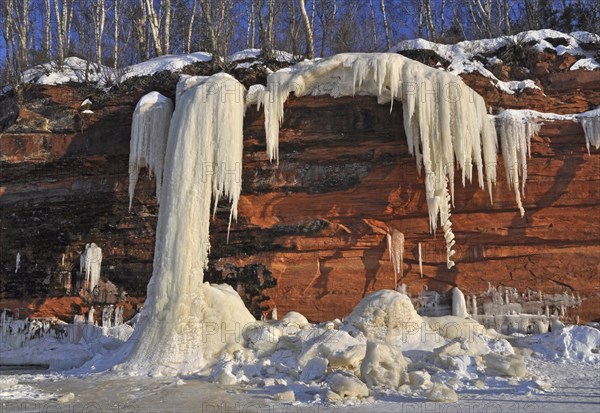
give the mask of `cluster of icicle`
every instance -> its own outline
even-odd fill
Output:
[[[183,78],[178,85],[175,110],[170,122],[165,158],[162,195],[156,232],[153,276],[150,280],[140,328],[140,336],[128,361],[130,368],[139,371],[159,371],[166,374],[178,373],[203,366],[205,350],[209,345],[198,338],[210,319],[218,316],[208,309],[209,298],[203,284],[203,273],[207,266],[210,247],[209,230],[210,219],[220,198],[226,197],[231,205],[230,220],[237,217],[237,204],[241,193],[244,102],[245,88],[233,77],[222,73],[207,77]]]
[[[516,202],[522,217],[525,212],[522,204],[521,195],[524,196],[525,184],[527,177],[527,160],[530,155],[531,141],[531,137],[538,133],[541,125],[537,122],[535,118],[527,116],[524,112],[517,110],[506,110],[497,116],[498,128],[508,184],[515,191]]]
[[[590,146],[594,146],[596,149],[600,149],[600,108],[594,110],[583,113],[577,116],[581,124],[584,131],[588,153],[590,152]]]
[[[94,243],[86,244],[85,249],[80,258],[80,272],[85,275],[85,279],[88,291],[93,292],[94,288],[98,285],[100,277],[102,258],[102,250]]]
[[[222,341],[207,344],[197,337],[206,338],[204,329],[209,323],[236,322],[254,320],[243,306],[235,307],[240,297],[232,289],[202,285],[210,248],[209,224],[219,199],[225,197],[231,205],[229,224],[237,215],[237,205],[241,191],[243,136],[243,116],[248,104],[264,105],[268,156],[273,160],[278,161],[279,128],[284,116],[284,104],[290,94],[343,96],[360,95],[376,96],[379,103],[402,102],[404,125],[410,153],[415,156],[419,172],[424,174],[431,232],[442,226],[447,246],[447,267],[452,267],[454,237],[450,220],[450,208],[453,202],[455,174],[460,169],[462,184],[472,180],[475,167],[481,189],[487,181],[491,199],[496,176],[498,141],[493,118],[488,115],[483,99],[456,77],[395,54],[343,54],[315,62],[305,62],[269,75],[267,87],[253,86],[248,91],[234,78],[223,73],[208,77],[182,77],[177,87],[176,108],[169,123],[166,111],[160,111],[164,126],[169,125],[164,162],[163,188],[157,228],[153,275],[149,284],[147,298],[127,366],[136,371],[157,371],[164,375],[192,371],[215,361],[210,356],[225,345]],[[510,112],[500,117],[500,133],[508,175],[517,195],[517,203],[522,210],[519,187],[523,190],[530,137],[539,127],[535,122],[511,116]],[[403,236],[390,231],[388,242],[395,273],[402,272]],[[140,166],[143,153],[158,154],[166,138],[161,134],[161,139],[153,138],[138,146],[145,148],[131,155]],[[142,142],[142,134],[136,131],[132,137],[137,143]],[[143,112],[135,112],[134,123],[143,117]],[[151,165],[145,160],[158,176],[159,164]],[[422,275],[422,259],[419,247],[419,264]]]
[[[129,209],[131,209],[135,188],[141,168],[147,167],[149,174],[154,172],[156,179],[156,193],[157,201],[160,201],[164,159],[170,122],[173,111],[173,104],[171,100],[157,92],[151,92],[141,98],[136,106],[133,117],[131,133],[129,169]]]
[[[267,152],[272,160],[278,160],[279,128],[284,116],[284,104],[292,91],[296,96],[313,95],[329,95],[333,97],[360,95],[376,96],[379,103],[402,101],[404,125],[410,153],[415,156],[419,172],[424,172],[431,231],[435,232],[439,222],[443,229],[447,247],[447,265],[449,269],[455,264],[452,260],[454,240],[450,218],[450,207],[453,203],[455,170],[458,166],[462,172],[462,184],[472,180],[473,170],[475,165],[481,189],[487,181],[491,198],[492,186],[496,182],[497,138],[492,116],[488,116],[483,98],[463,83],[462,79],[443,71],[433,69],[397,54],[385,53],[381,54],[341,54],[316,62],[304,62],[290,68],[271,74],[268,79],[268,85],[259,98],[264,106]]]

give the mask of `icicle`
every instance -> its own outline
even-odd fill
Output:
[[[333,97],[359,95],[377,96],[379,104],[399,100],[403,102],[403,117],[409,152],[415,156],[418,171],[424,170],[426,197],[429,212],[430,230],[435,233],[439,221],[444,230],[447,247],[447,264],[450,269],[454,264],[450,258],[453,253],[454,236],[451,229],[450,212],[454,194],[454,169],[456,163],[462,172],[463,185],[472,180],[473,165],[477,168],[480,187],[491,186],[496,180],[497,138],[493,123],[488,116],[484,99],[471,89],[459,78],[446,72],[431,68],[397,54],[386,53],[376,54],[349,53],[337,55],[315,62],[303,62],[293,67],[270,74],[263,96],[267,149],[270,159],[278,159],[279,128],[284,116],[284,103],[293,91],[296,96],[311,95],[329,95]]]
[[[63,252],[61,260],[61,266],[64,267],[65,265],[65,255]]]
[[[596,149],[600,149],[600,108],[595,110],[586,112],[578,115],[577,117],[581,124],[584,131],[586,141],[586,145],[589,155],[590,151],[590,146],[594,146]]]
[[[15,271],[16,274],[18,272],[20,268],[20,264],[21,260],[20,252],[18,252],[16,256],[16,260]]]
[[[422,249],[420,241],[418,244],[418,251],[419,263],[420,277],[422,280],[423,276],[423,272],[422,257]]]
[[[111,328],[112,326],[112,320],[111,322],[113,311],[113,307],[114,306],[110,305],[109,306],[105,306],[102,311],[102,327]]]
[[[100,277],[102,257],[102,250],[94,243],[86,244],[85,249],[80,258],[80,272],[85,275],[86,284],[89,292],[93,292],[95,287],[98,286]]]
[[[115,327],[119,326],[123,324],[123,307],[121,306],[115,308],[114,325]]]
[[[393,267],[395,280],[394,287],[396,289],[398,282],[397,277],[399,272],[402,279],[403,277],[403,264],[404,240],[404,234],[401,232],[393,228],[389,228],[386,236],[390,258]]]
[[[148,172],[156,175],[156,191],[157,203],[160,201],[164,159],[170,122],[173,110],[173,104],[171,100],[157,92],[151,92],[140,99],[136,106],[133,116],[131,134],[129,166],[129,209],[131,209],[135,188],[141,168],[148,167]]]
[[[540,126],[535,120],[516,110],[506,110],[497,116],[499,124],[499,131],[502,153],[505,166],[507,179],[509,187],[513,189],[515,193],[516,200],[521,216],[525,214],[520,195],[524,193],[527,176],[527,159],[530,155],[531,137],[539,132]]]

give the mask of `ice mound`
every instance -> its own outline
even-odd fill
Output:
[[[365,297],[345,320],[345,324],[343,328],[351,332],[358,331],[365,339],[372,339],[395,345],[403,350],[427,347],[429,349],[443,345],[446,341],[434,331],[427,331],[428,325],[422,317],[418,315],[410,299],[407,295],[391,290],[381,290]]]
[[[285,386],[287,391],[294,390],[294,400],[304,402],[316,399],[334,402],[350,399],[363,399],[371,395],[395,393],[439,401],[456,401],[455,389],[468,386],[467,382],[478,378],[479,374],[508,375],[521,378],[524,374],[524,367],[508,342],[485,336],[485,328],[471,319],[450,316],[435,318],[419,317],[407,295],[391,290],[381,290],[365,297],[342,323],[309,324],[299,313],[290,313],[278,321],[258,321],[247,326],[243,333],[245,340],[242,346],[221,353],[210,374],[210,379],[221,384],[257,386],[279,395]],[[456,382],[451,388],[443,384],[450,379]],[[457,331],[461,329],[460,333],[445,333],[450,330]],[[282,394],[282,401],[292,398]],[[443,332],[452,339],[446,338],[438,332]],[[483,357],[492,355],[489,361]]]

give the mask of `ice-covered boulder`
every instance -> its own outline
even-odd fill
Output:
[[[506,376],[519,378],[525,376],[527,372],[523,357],[519,355],[511,354],[488,353],[482,357],[486,368],[486,372],[490,375]]]
[[[436,382],[424,395],[431,401],[436,402],[458,402],[458,397],[455,391],[449,387],[444,384]]]
[[[369,390],[367,386],[354,375],[340,372],[337,372],[330,376],[328,380],[331,390],[342,398],[363,398],[369,396]]]
[[[401,352],[394,348],[381,342],[369,341],[367,345],[365,358],[362,362],[360,370],[361,378],[370,388],[377,387],[382,387],[396,389],[401,385],[408,381],[406,370],[407,363]]]

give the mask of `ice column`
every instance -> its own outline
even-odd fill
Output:
[[[226,198],[231,206],[230,219],[235,218],[241,189],[241,174],[245,88],[231,76],[221,73],[210,77],[185,79],[186,84],[178,87],[179,93],[170,126],[164,168],[163,187],[157,227],[153,271],[139,323],[132,339],[133,346],[129,358],[121,368],[131,373],[170,375],[193,373],[215,362],[217,355],[239,335],[229,334],[222,338],[222,328],[229,332],[254,320],[237,293],[230,286],[215,286],[203,284],[203,273],[207,265],[210,246],[209,226],[212,213],[211,202],[217,202],[219,197]]]
[[[463,292],[457,287],[452,288],[452,315],[459,317],[467,317],[468,315],[465,298]]]

